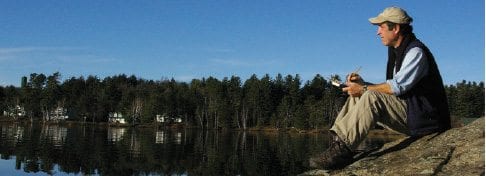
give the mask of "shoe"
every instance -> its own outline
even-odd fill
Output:
[[[347,165],[351,163],[353,160],[353,154],[352,152],[340,138],[332,131],[330,132],[332,138],[330,147],[324,152],[316,156],[309,159],[309,163],[310,167],[318,169],[330,170],[342,168]]]

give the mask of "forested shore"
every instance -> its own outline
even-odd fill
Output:
[[[157,115],[161,116],[181,119],[184,125],[210,129],[224,128],[228,129],[237,128],[244,129],[258,127],[282,128],[295,127],[301,129],[315,129],[330,125],[347,97],[337,88],[331,85],[327,79],[318,74],[313,79],[303,83],[299,75],[284,75],[278,74],[274,79],[267,74],[260,78],[256,75],[252,75],[248,80],[242,80],[237,76],[232,76],[221,80],[211,77],[193,80],[189,82],[178,82],[173,79],[150,80],[122,74],[103,78],[91,75],[87,77],[72,77],[61,82],[61,74],[57,72],[50,75],[36,73],[20,78],[21,86],[0,86],[0,109],[4,114],[3,118],[9,118],[7,113],[16,107],[21,107],[26,110],[25,117],[34,120],[45,120],[44,115],[60,107],[66,109],[69,121],[107,122],[110,113],[116,112],[124,114],[124,118],[131,123],[154,123]],[[476,118],[484,115],[484,82],[477,83],[464,80],[453,85],[445,85],[452,116],[464,118]]]

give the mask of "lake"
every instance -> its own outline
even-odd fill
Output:
[[[307,134],[280,132],[255,132],[184,129],[146,128],[131,128],[109,127],[97,125],[81,124],[55,125],[8,123],[0,123],[0,171],[2,175],[295,175],[309,170],[308,163],[310,156],[324,151],[329,143],[327,134]],[[392,134],[375,137],[369,137],[361,146],[378,146],[398,138]]]

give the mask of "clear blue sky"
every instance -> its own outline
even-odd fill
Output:
[[[36,73],[52,74],[57,71],[61,73],[63,80],[73,77],[95,75],[101,78],[124,73],[146,79],[159,80],[163,78],[173,78],[179,81],[188,81],[211,76],[221,79],[235,75],[245,80],[255,73],[260,79],[266,72],[273,78],[278,74],[299,74],[304,81],[311,79],[317,74],[328,76],[332,74],[344,75],[361,66],[361,73],[367,82],[384,82],[387,51],[376,34],[376,27],[368,23],[368,18],[375,16],[386,7],[395,5],[404,8],[414,19],[413,25],[416,36],[429,46],[436,58],[446,84],[454,84],[464,79],[470,81],[484,81],[485,77],[485,6],[483,0],[440,0],[430,1],[418,0],[390,1],[286,0],[184,0],[178,1],[166,0],[128,1],[112,0],[26,1],[0,1],[0,85],[12,85],[19,86],[21,77]]]

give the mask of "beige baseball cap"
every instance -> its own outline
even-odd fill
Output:
[[[398,7],[387,7],[389,8],[383,9],[385,10],[376,17],[370,18],[369,17],[369,21],[373,24],[380,24],[386,21],[387,21],[399,24],[410,24],[413,20],[406,12],[406,11]]]

